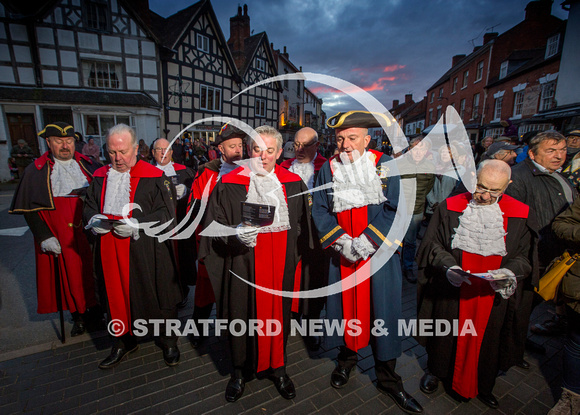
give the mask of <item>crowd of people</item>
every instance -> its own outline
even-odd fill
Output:
[[[131,127],[119,123],[108,131],[104,148],[109,161],[100,164],[100,147],[91,139],[81,146],[72,126],[65,123],[50,123],[39,134],[50,149],[38,159],[28,161],[23,144],[12,153],[24,165],[9,213],[23,214],[34,236],[37,271],[38,313],[69,310],[73,321],[72,336],[103,329],[106,317],[113,340],[110,354],[98,365],[103,370],[114,368],[138,348],[135,322],[143,319],[161,349],[164,362],[170,367],[179,364],[178,336],[170,327],[195,284],[193,320],[197,331],[190,341],[194,349],[204,342],[208,333],[202,329],[215,305],[217,319],[258,323],[257,336],[250,331],[227,333],[233,370],[224,395],[230,403],[243,396],[246,382],[258,374],[269,376],[283,399],[293,399],[297,392],[287,370],[286,346],[292,319],[303,323],[305,345],[314,350],[324,341],[327,348],[338,347],[337,365],[328,378],[333,389],[346,388],[360,350],[371,345],[378,388],[407,413],[423,413],[423,407],[405,389],[396,369],[402,338],[396,333],[402,316],[402,280],[417,285],[418,319],[455,321],[461,331],[433,337],[419,331],[415,339],[428,350],[427,369],[419,385],[424,394],[434,393],[441,383],[455,400],[477,398],[492,409],[500,406],[493,392],[497,374],[514,366],[530,369],[523,352],[527,346],[539,352],[543,347],[527,339],[530,314],[539,301],[534,290],[552,260],[566,251],[578,252],[580,221],[580,130],[570,131],[566,137],[552,130],[516,137],[486,137],[474,148],[454,143],[435,148],[429,137],[413,137],[406,152],[390,156],[388,145],[378,151],[367,130],[378,126],[382,114],[351,110],[331,117],[326,125],[335,131],[335,144],[321,143],[315,130],[305,126],[286,145],[276,128],[261,125],[250,135],[228,123],[209,147],[187,133],[173,144],[161,137],[148,146]],[[573,266],[562,282],[553,319],[530,328],[541,335],[567,334],[564,350],[563,393],[552,414],[576,414],[580,406],[579,265]],[[411,188],[415,203],[406,209],[404,234],[393,238],[404,196]],[[317,335],[315,323],[321,318],[346,324],[347,330]],[[478,163],[475,190],[470,193],[461,179],[468,176],[472,159]],[[173,238],[161,238],[152,229],[167,225]],[[265,335],[261,328],[274,321],[281,329]],[[391,331],[387,337],[376,330],[377,322]],[[315,290],[321,295],[306,298],[298,293]],[[182,229],[192,228],[187,238],[177,237]],[[165,322],[153,330],[151,323],[158,318]]]

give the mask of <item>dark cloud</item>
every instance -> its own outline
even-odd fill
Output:
[[[306,72],[314,72],[341,78],[367,90],[389,109],[393,99],[403,100],[405,94],[412,93],[415,100],[420,100],[432,84],[450,68],[452,55],[470,53],[474,47],[482,44],[483,33],[490,31],[503,33],[524,19],[527,0],[365,0],[286,0],[282,1],[260,0],[247,0],[248,12],[254,33],[265,31],[277,50],[286,46],[292,62]],[[351,99],[320,85],[309,83],[308,87],[324,99],[323,109],[329,114],[358,105]],[[237,6],[245,3],[238,0],[214,0],[212,4],[227,40],[229,36],[229,18],[237,14]],[[194,1],[182,0],[167,1],[149,0],[151,9],[165,17],[191,5]],[[552,14],[566,20],[567,14],[556,1],[552,7]],[[384,73],[384,67],[392,67],[397,69]]]

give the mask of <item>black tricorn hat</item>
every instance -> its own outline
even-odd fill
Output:
[[[244,141],[247,136],[247,134],[242,130],[228,123],[226,123],[221,129],[218,136],[217,135],[216,141],[212,144],[217,145],[227,140],[234,138],[240,138]]]
[[[327,126],[334,129],[339,128],[380,128],[381,126],[375,117],[382,118],[389,127],[391,124],[391,120],[384,114],[376,112],[360,111],[349,111],[347,112],[340,112],[331,117],[327,121]]]
[[[47,125],[42,131],[37,134],[42,138],[57,137],[75,137],[74,127],[66,123],[62,122],[56,122]]]

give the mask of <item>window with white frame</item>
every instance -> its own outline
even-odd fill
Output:
[[[546,59],[555,55],[558,51],[559,42],[560,34],[558,33],[548,39],[547,44],[545,58]]]
[[[431,93],[430,103],[433,103],[434,99],[434,92]]]
[[[483,60],[478,63],[476,71],[476,77],[475,81],[479,81],[482,79],[484,62]]]
[[[94,114],[82,114],[82,129],[86,140],[93,138],[96,144],[100,147],[105,144],[105,140],[108,130],[115,125],[122,123],[127,125],[135,129],[135,118],[136,117],[124,114],[117,114],[98,113]]]
[[[439,91],[439,96],[440,98],[443,97],[444,89],[444,87],[441,87]]]
[[[216,88],[204,85],[200,85],[200,108],[204,110],[213,111],[220,111],[221,107],[221,89]]]
[[[525,91],[522,90],[515,93],[514,98],[514,110],[513,115],[516,116],[520,116],[522,115]]]
[[[108,3],[106,0],[87,0],[83,2],[84,7],[84,11],[83,15],[84,19],[84,24],[87,29],[102,31],[109,31],[109,23],[110,15]]]
[[[465,112],[466,100],[467,99],[462,99],[460,102],[460,116],[462,120],[463,120]]]
[[[507,76],[509,61],[504,61],[503,63],[502,61],[500,68],[499,79],[502,79]]]
[[[83,77],[84,86],[95,88],[122,89],[123,87],[122,83],[121,64],[113,62],[89,61],[82,61]]]
[[[433,122],[433,108],[429,109],[429,124],[430,126]]]
[[[262,59],[258,57],[256,57],[256,68],[261,71],[266,71],[266,67],[265,60]]]
[[[258,117],[265,117],[266,115],[266,100],[260,98],[256,98],[255,109],[255,115]]]
[[[198,33],[196,41],[197,45],[197,49],[203,52],[208,53],[209,53],[209,39],[208,37]]]
[[[553,107],[554,101],[555,89],[556,83],[557,82],[554,81],[543,84],[542,87],[540,106],[540,111],[551,109]]]
[[[503,97],[499,97],[495,99],[494,112],[494,119],[496,120],[500,120],[501,118],[501,113],[502,107]]]
[[[468,80],[469,72],[470,71],[466,70],[463,75],[463,83],[462,88],[466,88],[468,84]]]
[[[470,118],[475,119],[478,117],[479,113],[479,105],[480,93],[476,93],[473,97],[472,116],[472,117]]]
[[[456,77],[453,79],[452,90],[452,94],[456,93],[457,89],[458,79],[458,77]]]

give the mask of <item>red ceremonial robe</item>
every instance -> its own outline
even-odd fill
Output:
[[[297,251],[299,234],[305,237],[309,236],[307,215],[308,201],[306,194],[296,197],[290,197],[306,191],[306,187],[299,176],[276,165],[275,172],[282,186],[287,203],[291,229],[285,231],[258,234],[256,247],[248,248],[241,244],[234,235],[229,237],[225,241],[221,238],[201,237],[200,256],[207,266],[217,302],[218,318],[250,320],[255,319],[264,323],[264,335],[248,336],[247,332],[241,336],[230,336],[232,359],[235,367],[246,366],[251,362],[258,373],[269,368],[275,369],[285,365],[285,346],[289,328],[291,300],[257,290],[237,278],[234,273],[243,279],[264,287],[276,290],[291,291],[298,257]],[[236,226],[242,222],[240,202],[245,201],[250,179],[246,170],[239,168],[224,176],[216,186],[211,196],[204,227],[214,220],[227,226]],[[275,320],[281,325],[282,331],[276,335],[269,335],[265,332],[269,320]],[[307,241],[301,245],[312,245]]]
[[[59,312],[56,299],[55,260],[58,263],[62,304],[63,310],[82,313],[97,304],[92,263],[92,253],[86,236],[83,229],[82,218],[83,201],[79,196],[65,197],[53,197],[50,178],[54,162],[50,153],[46,152],[27,168],[15,194],[10,213],[24,213],[35,238],[35,247],[38,314]],[[75,153],[74,158],[79,165],[88,182],[92,182],[92,172],[99,166],[81,153]],[[60,242],[62,253],[56,258],[53,254],[41,252],[40,242],[53,236]]]
[[[477,335],[466,334],[457,338],[457,345],[455,357],[455,364],[452,388],[463,397],[472,398],[478,396],[478,367],[482,342],[496,294],[487,281],[475,278],[470,278],[471,285],[462,284],[460,288],[459,311],[459,317],[458,326],[460,331],[467,320],[471,320]],[[501,268],[502,257],[498,255],[484,256],[463,251],[462,255],[461,268],[472,273],[480,273]],[[503,196],[498,203],[503,213],[504,229],[507,233],[507,225],[509,217],[527,218],[529,210],[528,206],[518,202],[508,196]],[[460,213],[465,210],[471,198],[471,194],[465,193],[447,200],[448,210]]]

